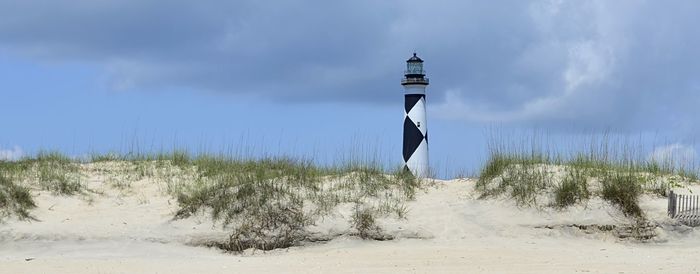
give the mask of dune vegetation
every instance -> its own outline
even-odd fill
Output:
[[[315,235],[310,227],[340,211],[346,212],[349,235],[364,239],[387,240],[395,236],[383,232],[379,219],[393,218],[406,219],[408,208],[407,203],[415,199],[418,191],[424,188],[423,181],[400,168],[388,170],[376,161],[346,161],[342,163],[324,166],[307,159],[287,157],[249,158],[218,154],[193,154],[178,149],[168,153],[94,154],[82,159],[71,158],[56,152],[46,152],[14,161],[0,161],[0,219],[13,218],[32,220],[31,210],[35,207],[34,193],[43,191],[51,195],[84,197],[89,200],[102,194],[87,183],[91,178],[119,191],[133,192],[132,183],[146,181],[162,186],[162,193],[177,202],[177,208],[172,217],[175,221],[201,215],[212,220],[229,233],[227,240],[201,243],[230,251],[241,251],[251,248],[265,250],[295,246],[310,241],[324,241],[328,235]],[[494,141],[489,145],[489,155],[475,184],[475,189],[482,199],[501,197],[509,199],[519,206],[564,210],[572,206],[585,205],[590,199],[603,199],[634,223],[643,224],[648,220],[639,202],[642,195],[666,196],[670,188],[681,187],[698,181],[697,171],[692,164],[651,159],[636,146],[611,144],[610,140],[593,141],[577,150],[548,149],[538,141],[521,141],[516,146]]]
[[[670,189],[689,185],[698,182],[698,173],[693,163],[677,162],[670,158],[660,160],[648,156],[643,147],[626,142],[614,141],[605,136],[599,139],[593,138],[586,144],[575,149],[564,150],[556,149],[536,138],[520,141],[515,145],[493,140],[489,147],[489,156],[480,173],[480,177],[475,186],[482,199],[497,197],[505,197],[513,200],[520,206],[544,208],[549,207],[562,210],[574,205],[585,205],[591,198],[599,198],[611,204],[634,223],[642,225],[646,222],[645,212],[639,206],[640,195],[656,195],[665,197]]]
[[[207,215],[230,233],[229,241],[205,243],[230,251],[240,251],[250,248],[265,250],[293,246],[308,240],[316,240],[307,228],[332,213],[338,205],[352,208],[350,223],[353,234],[364,239],[386,240],[393,236],[384,234],[375,218],[405,218],[407,211],[405,203],[415,198],[416,191],[420,188],[420,181],[401,169],[385,170],[376,164],[365,164],[355,161],[333,166],[319,166],[309,160],[286,157],[270,157],[255,159],[245,159],[222,155],[201,154],[194,156],[182,150],[168,153],[119,155],[115,154],[96,154],[87,159],[73,159],[56,152],[42,152],[35,156],[13,161],[0,161],[0,217],[31,218],[31,210],[34,206],[31,191],[48,191],[54,195],[100,195],[84,183],[90,174],[101,176],[107,184],[119,190],[130,191],[132,182],[147,179],[165,184],[164,192],[176,200],[179,208],[172,218],[187,218],[198,213]]]

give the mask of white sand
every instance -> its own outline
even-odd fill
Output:
[[[144,180],[131,185],[131,192],[123,192],[103,183],[99,176],[91,176],[88,187],[104,193],[92,195],[92,201],[82,197],[59,197],[43,191],[36,198],[38,207],[31,213],[41,221],[27,222],[12,220],[0,225],[0,273],[233,273],[303,273],[314,272],[337,273],[464,273],[485,272],[508,273],[566,273],[577,272],[634,273],[657,272],[696,273],[700,264],[700,234],[691,229],[681,230],[657,229],[659,235],[653,242],[647,243],[618,239],[610,233],[587,233],[576,228],[563,227],[552,229],[535,227],[577,224],[621,224],[626,222],[615,209],[599,200],[591,200],[587,206],[560,212],[550,209],[519,208],[507,200],[479,200],[475,197],[473,180],[438,181],[436,186],[418,194],[416,201],[409,203],[408,221],[384,220],[385,231],[400,237],[391,241],[366,241],[350,236],[341,236],[327,243],[309,243],[304,246],[266,252],[247,252],[241,255],[228,254],[215,249],[194,246],[187,244],[207,239],[226,237],[226,233],[203,217],[172,221],[177,202],[163,193],[163,186]],[[664,224],[672,222],[665,216],[666,199],[644,197],[643,206],[651,219]],[[347,224],[334,224],[338,220],[330,219],[318,224],[317,231],[342,228]]]

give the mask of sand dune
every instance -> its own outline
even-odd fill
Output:
[[[319,234],[336,235],[335,239],[325,242],[306,243],[302,246],[265,252],[259,251],[234,254],[195,245],[203,241],[225,238],[227,233],[202,215],[182,220],[172,220],[178,204],[163,191],[163,185],[146,180],[133,183],[129,189],[118,189],[106,184],[99,175],[89,177],[88,186],[95,193],[68,197],[39,191],[36,197],[37,207],[32,213],[38,221],[27,222],[10,219],[0,227],[0,273],[207,273],[230,272],[304,273],[313,272],[338,273],[463,273],[484,272],[513,273],[618,272],[633,273],[656,272],[697,272],[697,255],[700,250],[700,235],[693,229],[676,224],[665,216],[666,199],[647,196],[643,198],[642,205],[650,220],[661,225],[656,230],[658,236],[648,242],[618,238],[612,232],[578,228],[571,225],[623,225],[628,221],[610,205],[598,199],[592,199],[587,204],[565,210],[520,208],[507,199],[479,200],[474,191],[475,180],[436,181],[408,204],[409,212],[406,220],[381,219],[383,230],[397,238],[390,241],[370,241],[351,236],[345,230],[346,214],[341,212],[318,223],[311,229]]]

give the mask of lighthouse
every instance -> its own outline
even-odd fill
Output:
[[[429,176],[428,149],[428,138],[426,114],[425,101],[425,92],[430,80],[425,75],[423,68],[423,61],[414,53],[412,57],[407,60],[407,68],[401,83],[404,88],[405,100],[405,111],[403,131],[403,157],[405,164],[405,168],[409,170],[414,176],[423,178]]]

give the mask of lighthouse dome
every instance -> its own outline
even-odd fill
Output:
[[[416,53],[413,53],[413,56],[406,61],[409,62],[416,62],[423,63],[423,60],[422,59],[418,57]]]

